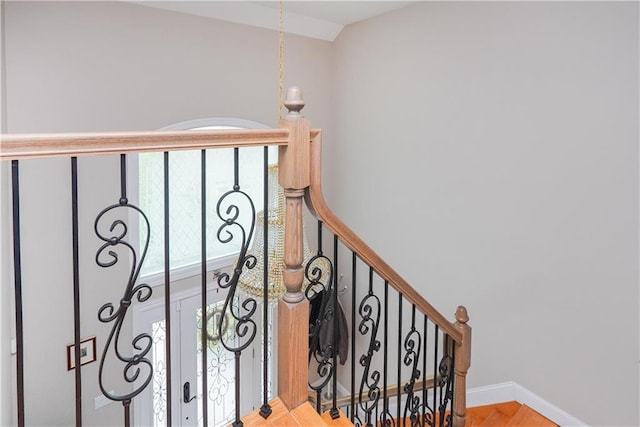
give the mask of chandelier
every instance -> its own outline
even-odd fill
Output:
[[[253,269],[245,268],[239,277],[238,288],[245,294],[260,300],[264,295],[265,263],[268,270],[267,275],[267,290],[269,302],[273,303],[282,297],[286,290],[284,285],[282,272],[285,267],[284,260],[285,197],[283,188],[278,184],[278,164],[273,164],[268,166],[268,193],[270,197],[267,206],[267,213],[263,210],[257,213],[255,236],[251,247],[248,252],[249,256],[254,256],[257,261]],[[307,240],[303,228],[303,267],[307,265],[313,255],[309,249]],[[268,228],[267,258],[265,262],[265,223]],[[302,286],[303,291],[310,284],[306,276]]]

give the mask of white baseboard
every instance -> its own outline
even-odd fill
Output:
[[[481,406],[510,401],[516,401],[520,403],[525,404],[541,414],[550,420],[563,427],[587,427],[588,425],[582,421],[576,418],[518,384],[514,382],[507,382],[498,384],[470,389],[467,392],[467,407]]]

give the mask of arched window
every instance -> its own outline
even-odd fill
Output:
[[[169,155],[169,239],[171,278],[175,280],[200,273],[202,231],[201,222],[201,182],[202,178],[201,163],[201,151],[173,151]],[[151,232],[149,248],[141,273],[150,285],[161,283],[164,269],[164,153],[141,153],[138,157],[138,186],[139,206],[147,215],[151,225]],[[206,231],[208,270],[229,266],[239,251],[239,238],[227,243],[221,243],[217,238],[217,231],[222,223],[216,212],[216,204],[222,195],[233,188],[233,178],[234,156],[233,149],[214,149],[206,151],[206,201],[207,223]],[[264,149],[260,147],[239,149],[240,187],[251,197],[257,212],[263,204],[263,177]],[[207,118],[182,122],[166,127],[160,130],[244,129],[268,128],[265,124],[237,118]],[[269,150],[269,163],[277,163],[277,147]],[[240,215],[250,215],[247,210]],[[240,218],[248,223],[250,218]]]

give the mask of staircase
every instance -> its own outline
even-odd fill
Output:
[[[164,280],[159,293],[139,277],[152,233],[148,217],[127,195],[127,155],[150,152],[162,153],[164,186],[170,188],[169,159],[176,150],[200,150],[200,235],[194,238],[202,245],[199,266],[200,313],[206,313],[206,327],[201,327],[197,340],[208,344],[217,341],[236,370],[228,391],[234,402],[232,426],[323,426],[366,425],[387,424],[401,418],[443,420],[451,427],[465,427],[466,377],[471,361],[471,328],[466,308],[459,306],[452,320],[442,314],[329,209],[322,194],[322,133],[299,113],[304,105],[299,88],[289,89],[284,105],[290,111],[277,129],[249,129],[19,135],[1,135],[0,160],[11,161],[12,223],[16,345],[16,427],[39,424],[33,421],[50,415],[39,412],[38,396],[26,396],[25,390],[34,389],[40,361],[26,360],[25,343],[38,341],[26,320],[43,314],[23,301],[23,271],[38,271],[38,257],[20,248],[39,248],[47,239],[39,233],[21,233],[30,228],[21,220],[20,194],[20,165],[34,158],[64,157],[69,160],[71,206],[61,207],[61,215],[69,217],[60,228],[71,226],[72,251],[65,256],[70,268],[57,279],[61,283],[73,283],[73,302],[67,302],[73,314],[73,344],[68,346],[68,367],[75,379],[75,425],[79,427],[95,414],[83,414],[83,399],[90,397],[82,387],[87,370],[81,369],[84,319],[97,320],[102,353],[92,355],[100,362],[92,381],[108,400],[122,404],[122,413],[105,414],[104,425],[147,424],[133,416],[151,410],[156,372],[166,372],[158,381],[167,391],[160,399],[164,420],[178,420],[190,410],[183,406],[193,400],[189,381],[183,382],[182,391],[173,386],[171,354],[178,352],[170,337],[175,276],[172,276],[169,190],[164,190]],[[278,182],[285,200],[283,225],[264,221],[263,250],[255,256],[250,250],[257,224],[256,206],[245,189],[245,173],[240,172],[241,151],[263,147],[264,211],[268,212],[269,193],[269,148],[278,147]],[[105,197],[100,209],[78,209],[86,195],[99,193],[92,176],[82,185],[82,157],[119,154],[119,162],[109,175],[120,182]],[[135,335],[128,322],[136,307],[147,302],[154,293],[163,301],[166,336],[156,357],[152,330]],[[263,351],[261,409],[246,416],[240,403],[249,405],[247,387],[239,377],[252,373],[241,367],[255,345],[264,349],[277,348],[275,360]],[[207,201],[208,151],[233,149],[233,174],[227,177],[223,194]],[[232,242],[239,250],[227,272],[209,271],[208,236],[220,247]],[[79,296],[87,292],[79,272],[86,268],[99,277],[102,306],[84,307]],[[277,331],[269,331],[269,305],[273,265],[284,286],[277,308]],[[304,206],[316,220],[316,254],[305,260]],[[262,284],[258,296],[242,291],[241,274],[256,267]],[[201,391],[202,425],[211,425],[209,403],[210,387],[204,374]],[[207,293],[222,291],[225,299],[221,311],[210,314]],[[95,249],[95,258],[81,267],[81,252]],[[202,373],[208,370],[212,359],[205,350],[200,358]],[[268,252],[282,244],[283,254],[270,263]],[[308,402],[310,387],[322,408],[315,410]],[[271,242],[275,226],[282,225],[284,235]],[[122,288],[120,299],[111,294],[114,283]],[[32,279],[25,273],[24,289],[32,289]],[[217,224],[217,232],[206,234],[210,224]],[[327,406],[322,402],[327,391],[331,397]],[[132,231],[140,225],[143,237]],[[269,391],[270,379],[278,386]],[[346,392],[338,393],[339,380]],[[267,396],[278,396],[270,405]],[[269,362],[275,372],[271,379]],[[350,394],[348,401],[337,401]]]
[[[549,420],[528,406],[512,401],[495,404],[475,407],[467,409],[467,420],[464,427],[558,427],[558,425]],[[342,412],[338,419],[333,420],[327,410],[321,417],[308,402],[307,402],[289,412],[280,399],[276,398],[270,402],[273,412],[271,416],[266,420],[261,417],[258,409],[254,411],[242,419],[245,427],[322,427],[326,426],[343,427],[349,427],[354,426]],[[407,419],[402,427],[411,427],[411,421]]]
[[[513,426],[534,427],[558,427],[558,425],[552,422],[526,405],[513,401],[496,404],[476,407],[467,409],[467,418],[466,427],[509,427]]]
[[[261,410],[257,409],[241,419],[245,427],[322,427],[326,426],[343,427],[350,427],[354,425],[341,411],[339,419],[331,419],[331,414],[327,410],[321,417],[307,401],[290,412],[278,397],[270,402],[273,413],[266,420],[259,415]],[[557,425],[529,407],[517,402],[504,402],[495,404],[475,407],[467,409],[467,421],[464,427],[559,427]],[[406,419],[403,427],[408,427],[412,425],[410,420]]]

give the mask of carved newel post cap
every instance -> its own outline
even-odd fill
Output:
[[[467,309],[463,306],[458,306],[455,315],[456,321],[461,324],[465,324],[469,321],[469,317],[467,311]]]
[[[288,89],[284,103],[289,112],[287,117],[292,118],[296,118],[303,117],[300,113],[305,104],[302,95],[301,89],[297,86],[292,86]]]

